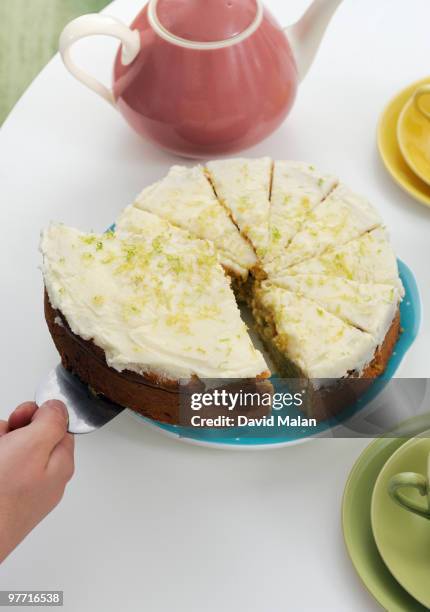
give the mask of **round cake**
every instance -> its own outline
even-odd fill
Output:
[[[395,256],[381,218],[367,200],[349,190],[334,177],[317,171],[313,166],[301,162],[238,158],[208,162],[205,166],[172,167],[166,177],[144,189],[118,217],[114,231],[96,235],[53,223],[43,231],[41,242],[47,323],[64,365],[97,393],[151,418],[168,423],[178,423],[180,387],[201,388],[208,379],[266,380],[271,372],[262,353],[254,347],[238,305],[244,301],[251,309],[256,329],[281,376],[313,389],[306,411],[319,420],[342,410],[345,381],[369,381],[383,373],[400,331],[399,303],[404,295]]]

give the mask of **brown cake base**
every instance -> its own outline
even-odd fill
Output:
[[[125,406],[153,420],[177,425],[181,421],[180,404],[179,381],[160,378],[153,374],[141,375],[127,370],[119,372],[108,365],[103,351],[92,342],[83,339],[73,333],[62,314],[51,306],[48,296],[45,291],[45,316],[50,333],[61,358],[62,365],[74,374],[97,394],[103,396],[120,405]],[[284,356],[277,352],[275,347],[262,336],[269,351],[281,375],[291,380],[292,387],[296,383],[300,389],[307,387],[309,391],[304,409],[308,416],[320,421],[336,415],[360,396],[367,388],[374,378],[382,374],[392,353],[400,331],[400,316],[398,311],[384,340],[378,349],[372,361],[359,376],[353,372],[348,377],[322,389],[314,390],[307,380],[286,370]],[[204,391],[204,384],[195,376],[186,387],[181,386],[181,393]]]
[[[91,341],[84,340],[72,332],[62,313],[52,307],[45,290],[44,304],[45,316],[49,330],[60,356],[63,367],[75,375],[97,395],[101,395],[118,404],[129,408],[150,419],[171,424],[189,424],[190,412],[186,396],[198,392],[204,392],[205,384],[195,375],[187,385],[180,385],[178,380],[162,379],[151,373],[142,375],[127,370],[119,372],[107,364],[104,352]],[[270,372],[264,372],[256,379],[244,380],[243,385],[248,391],[262,393],[273,391],[271,384],[264,381],[270,376]],[[261,416],[268,411],[259,407],[245,411],[251,416]],[[230,390],[236,384],[232,382],[219,386]],[[204,414],[211,416],[209,408]],[[218,416],[219,411],[212,416]]]
[[[161,380],[154,375],[140,375],[130,371],[119,372],[109,366],[106,361],[104,352],[91,341],[86,341],[73,333],[61,313],[52,307],[45,291],[44,307],[46,320],[49,330],[60,356],[63,367],[74,374],[98,394],[106,397],[119,405],[128,407],[149,418],[166,423],[179,423],[179,382],[165,379]],[[199,384],[197,378],[195,384]]]

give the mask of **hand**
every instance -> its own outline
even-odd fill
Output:
[[[67,483],[71,479],[74,469],[74,437],[67,433],[68,416],[63,402],[52,400],[43,404],[39,409],[34,402],[27,402],[17,407],[7,421],[0,421],[0,563],[24,538],[61,500]]]

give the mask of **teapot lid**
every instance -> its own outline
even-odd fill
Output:
[[[260,6],[259,0],[152,0],[152,8],[159,24],[167,33],[184,40],[195,42],[210,43],[228,40],[241,34],[248,30],[258,18]]]

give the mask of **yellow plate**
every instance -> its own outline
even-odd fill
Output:
[[[397,124],[399,116],[405,105],[419,86],[425,84],[430,83],[430,77],[425,78],[410,85],[395,96],[390,102],[384,110],[379,121],[377,135],[379,151],[386,169],[397,183],[408,193],[414,198],[426,205],[430,206],[430,186],[425,183],[413,172],[404,159],[401,153],[397,138]]]
[[[400,114],[397,127],[397,135],[399,147],[405,160],[412,170],[416,174],[428,185],[430,184],[430,121],[416,107],[412,97],[406,104]],[[426,111],[430,111],[430,94],[423,98],[422,105]]]

